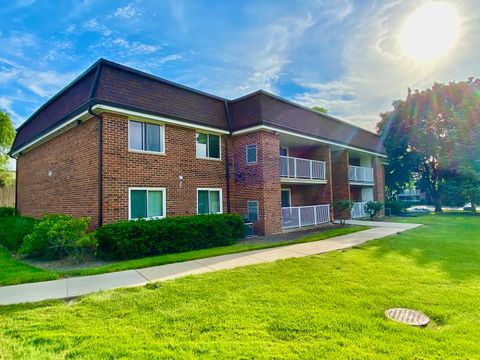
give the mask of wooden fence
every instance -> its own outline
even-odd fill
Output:
[[[12,186],[1,187],[0,190],[0,207],[14,207],[15,205],[15,185],[10,185]]]

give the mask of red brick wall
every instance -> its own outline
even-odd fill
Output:
[[[232,212],[238,212],[246,216],[247,200],[255,200],[259,201],[259,222],[255,224],[255,231],[259,234],[270,234],[282,232],[281,213],[280,170],[279,149],[280,145],[278,136],[268,132],[260,131],[258,132],[232,137],[229,144],[231,185],[231,198]],[[249,144],[257,144],[257,164],[246,164],[245,157],[245,147]]]
[[[223,196],[223,212],[227,213],[227,205],[225,155],[225,136],[221,141],[221,160],[196,159],[196,134],[195,130],[165,124],[165,155],[128,152],[128,119],[124,116],[115,114],[103,113],[103,120],[103,198],[103,213],[104,223],[109,223],[128,218],[128,187],[166,187],[166,215],[171,216],[196,214],[197,204],[197,188],[221,188]],[[183,176],[184,180],[180,181],[178,176]]]
[[[348,168],[349,158],[347,150],[341,150],[339,151],[332,151],[331,155],[332,159],[332,183],[333,201],[344,200],[350,199],[350,189],[348,177]],[[334,214],[335,217],[339,214]]]
[[[375,182],[374,191],[374,199],[377,201],[384,203],[385,199],[384,197],[385,193],[385,179],[384,166],[382,163],[380,158],[375,158],[373,164],[374,162],[374,178]],[[384,211],[383,209],[380,215],[380,216],[384,216]]]
[[[97,131],[98,123],[96,119],[90,119],[80,125],[74,127],[45,143],[19,156],[17,161],[18,169],[18,191],[17,208],[22,215],[38,218],[45,214],[60,213],[69,214],[76,217],[87,216],[92,219],[92,226],[96,226],[98,219],[98,142]]]

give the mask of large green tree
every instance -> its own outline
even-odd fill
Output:
[[[394,190],[401,189],[414,180],[425,190],[435,206],[435,211],[441,211],[442,191],[451,193],[455,188],[457,193],[468,194],[464,197],[473,203],[478,199],[480,188],[473,187],[479,171],[477,163],[480,159],[480,80],[471,78],[466,81],[457,83],[453,82],[446,84],[436,83],[429,89],[413,92],[409,89],[406,99],[393,102],[393,110],[380,114],[381,118],[377,129],[383,139],[388,156],[387,177],[387,186]],[[463,177],[466,181],[458,181],[459,177]]]
[[[10,179],[10,177],[7,166],[9,158],[8,153],[15,137],[15,131],[11,120],[9,115],[4,111],[0,109],[0,186],[4,186]]]

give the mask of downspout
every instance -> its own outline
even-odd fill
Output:
[[[19,157],[17,157],[15,164],[16,168],[15,173],[15,214],[19,215],[18,214],[18,161]],[[20,153],[19,155],[21,155]]]
[[[100,76],[102,63],[99,62],[95,76],[90,94],[89,99],[88,113],[98,120],[98,124],[97,128],[98,146],[98,220],[97,227],[101,227],[103,224],[103,154],[102,150],[103,142],[103,124],[101,115],[94,112],[92,108],[95,103],[95,99],[94,98],[98,84]]]
[[[231,208],[230,199],[231,199],[230,192],[230,172],[229,149],[229,145],[230,141],[226,141],[225,148],[225,155],[226,161],[225,159],[226,173],[226,192],[227,208],[227,212],[230,213],[231,212]],[[231,120],[227,100],[225,100],[224,103],[225,111],[227,120],[227,124],[229,133],[227,136],[227,140],[231,139]]]

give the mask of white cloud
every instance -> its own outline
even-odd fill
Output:
[[[24,118],[17,114],[13,108],[12,105],[12,100],[4,96],[0,96],[0,109],[2,109],[8,113],[15,127],[19,126],[24,120]]]
[[[127,6],[123,7],[117,8],[115,12],[114,11],[114,16],[122,18],[129,19],[137,15],[138,15],[138,11],[134,6],[133,4],[128,4]]]
[[[95,18],[94,19],[90,19],[87,23],[84,24],[84,28],[90,31],[92,31],[100,33],[104,36],[108,36],[112,34],[112,32],[107,26],[102,23],[98,23],[100,22]]]
[[[328,109],[330,113],[341,117],[369,129],[373,129],[379,119],[379,113],[390,109],[392,100],[404,98],[408,87],[421,89],[429,87],[436,81],[442,82],[466,80],[470,76],[479,76],[480,53],[471,50],[480,42],[480,15],[475,10],[474,0],[457,5],[463,20],[463,31],[456,47],[446,56],[433,63],[419,64],[405,57],[398,45],[398,32],[404,20],[414,9],[415,4],[397,1],[390,1],[371,6],[362,14],[357,14],[355,25],[345,44],[341,61],[346,70],[344,74],[333,81],[326,82],[314,81],[305,74],[296,81],[308,90],[294,96],[293,100],[308,106],[319,105]]]

